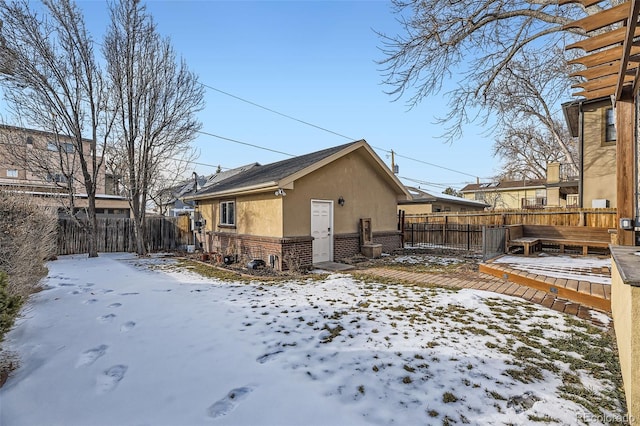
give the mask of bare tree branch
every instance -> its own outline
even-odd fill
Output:
[[[118,112],[117,133],[117,145],[125,155],[117,157],[122,163],[118,166],[123,172],[125,186],[130,196],[132,210],[136,223],[137,251],[141,254],[146,252],[145,238],[143,234],[146,206],[160,176],[166,176],[168,168],[176,166],[175,158],[185,154],[192,155],[190,145],[201,125],[194,115],[203,108],[204,89],[193,72],[189,71],[184,61],[178,61],[169,40],[161,38],[151,17],[137,0],[124,0],[110,5],[111,15],[111,24],[103,46],[103,52],[108,64],[108,74],[115,96],[113,107]]]
[[[65,174],[81,183],[88,197],[88,212],[89,257],[97,256],[95,198],[101,179],[105,143],[109,136],[113,119],[106,110],[108,96],[100,68],[95,60],[92,40],[86,29],[82,15],[71,0],[43,0],[44,12],[43,16],[34,10],[26,0],[7,1],[1,0],[0,5],[0,17],[3,21],[2,31],[6,47],[11,53],[10,73],[1,74],[0,80],[4,86],[6,99],[13,114],[30,127],[69,138],[73,147],[73,163],[79,165],[77,170],[66,170],[62,155],[69,154],[59,138],[53,138],[61,154],[58,166],[63,168]]]

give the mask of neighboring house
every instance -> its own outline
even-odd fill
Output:
[[[531,179],[470,184],[466,185],[461,191],[465,199],[483,201],[492,209],[532,209],[578,207],[579,182],[574,169],[567,164],[563,164],[556,162],[547,163],[546,179]]]
[[[398,202],[398,210],[403,210],[407,214],[421,214],[441,212],[459,212],[484,210],[489,205],[481,201],[477,201],[455,196],[439,193],[427,192],[421,189],[413,187],[406,187],[412,198],[411,200],[403,200]]]
[[[383,251],[390,251],[401,246],[401,235],[397,228],[397,202],[408,198],[409,194],[397,178],[364,140],[339,146],[266,165],[259,165],[205,188],[185,199],[197,201],[197,212],[205,224],[200,242],[205,251],[233,255],[244,255],[248,258],[259,259],[283,269],[295,266],[309,266],[320,262],[337,260],[355,255],[361,251],[360,230],[360,219],[370,218],[374,243],[382,244]]]
[[[184,214],[190,214],[194,212],[194,201],[185,201],[185,197],[192,195],[196,192],[258,165],[258,163],[251,163],[251,164],[228,170],[217,172],[208,176],[198,176],[194,174],[193,178],[187,179],[172,187],[161,190],[155,198],[158,204],[156,211],[160,214],[174,217]]]
[[[69,193],[73,192],[75,215],[83,215],[88,204],[88,199],[83,183],[72,176],[82,176],[80,166],[71,138],[46,132],[4,125],[0,125],[0,189],[31,196],[44,206],[58,207],[61,215],[67,214],[64,206],[70,206]],[[106,174],[103,167],[98,176],[96,195],[96,213],[98,217],[130,217],[129,203],[127,199],[115,193],[113,179]],[[84,144],[85,154],[89,155],[89,140]],[[48,171],[38,165],[44,162],[49,162]],[[60,151],[63,155],[65,166],[60,166]]]
[[[155,211],[162,216],[169,216],[174,217],[186,214],[190,214],[194,212],[194,202],[184,202],[183,197],[194,192],[194,187],[198,188],[202,187],[207,180],[206,176],[197,176],[183,181],[172,187],[163,189],[154,197],[156,203],[156,207]]]
[[[580,157],[579,185],[581,189],[578,196],[578,206],[583,207],[617,207],[616,172],[616,139],[615,116],[610,97],[606,97],[589,100],[580,100],[562,104],[565,118],[572,135],[578,137]]]
[[[542,179],[536,179],[534,180],[523,180],[468,184],[461,191],[465,199],[478,201],[486,203],[490,208],[497,209],[541,208],[547,206],[546,180]]]

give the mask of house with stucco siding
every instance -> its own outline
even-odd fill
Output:
[[[388,252],[401,246],[401,234],[397,227],[397,202],[411,198],[405,187],[364,140],[349,143],[266,165],[258,165],[218,183],[209,186],[185,198],[196,202],[196,211],[203,225],[200,237],[201,246],[205,252],[236,256],[238,260],[261,259],[278,269],[286,269],[293,265],[308,266],[327,261],[340,260],[360,253],[362,244],[360,231],[361,219],[370,219],[373,243],[382,244],[382,250]]]

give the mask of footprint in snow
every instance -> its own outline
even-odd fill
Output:
[[[248,394],[253,391],[253,388],[247,386],[233,389],[223,398],[211,405],[207,410],[208,415],[213,418],[223,417],[233,411]]]
[[[124,377],[125,374],[128,368],[126,365],[115,365],[104,371],[101,375],[97,377],[96,384],[96,392],[99,394],[103,394],[112,391]]]
[[[112,322],[116,315],[111,313],[110,314],[104,315],[97,318],[98,321],[101,322],[105,323],[108,322]]]
[[[76,368],[93,364],[96,360],[105,354],[108,346],[103,344],[88,350],[84,352],[80,355],[76,364]]]
[[[283,352],[284,351],[280,350],[277,351],[265,354],[257,358],[256,361],[260,363],[261,364],[263,364],[271,360],[279,354]]]
[[[116,308],[122,306],[122,304],[120,303],[113,303],[107,306],[110,308]]]
[[[99,301],[97,300],[99,299],[91,298],[93,299],[89,299],[82,303],[87,304],[93,304]]]
[[[120,326],[120,331],[123,332],[127,332],[134,328],[136,324],[136,323],[132,321],[129,321]]]
[[[124,293],[120,293],[120,295],[124,296],[133,295],[137,295],[140,293],[136,292],[128,292]]]

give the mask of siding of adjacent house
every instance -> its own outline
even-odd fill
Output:
[[[510,188],[500,189],[496,188],[485,191],[473,191],[463,193],[463,197],[470,200],[476,200],[476,193],[481,193],[485,194],[485,202],[494,208],[509,209],[517,209],[522,207],[521,203],[523,198],[536,198],[537,192],[539,190],[545,190],[545,196],[547,195],[544,186],[533,186],[528,188]]]
[[[592,207],[593,199],[608,199],[610,207],[616,207],[616,142],[605,142],[605,117],[606,109],[611,107],[611,101],[607,99],[600,102],[583,104],[583,117],[584,121],[583,134],[583,149],[582,161],[583,183],[583,207]]]
[[[485,209],[479,205],[478,207],[462,205],[458,203],[442,201],[433,201],[435,202],[413,203],[404,203],[398,205],[398,210],[403,210],[407,215],[418,214],[422,214],[438,212],[456,212],[477,211]]]

